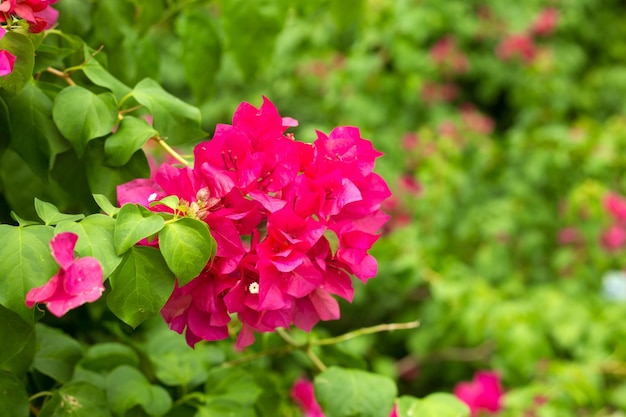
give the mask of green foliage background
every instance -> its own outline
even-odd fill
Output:
[[[114,202],[114,185],[149,173],[143,146],[153,131],[137,117],[122,125],[119,136],[106,136],[115,122],[115,103],[142,104],[155,116],[154,129],[184,151],[229,117],[241,100],[258,105],[265,94],[284,115],[299,119],[296,138],[313,141],[315,129],[326,131],[337,125],[355,125],[385,153],[377,168],[395,190],[396,205],[389,207],[393,222],[374,249],[380,274],[366,286],[358,284],[354,303],[342,303],[342,320],[318,326],[309,336],[295,332],[297,340],[314,340],[381,323],[421,320],[419,329],[367,335],[334,345],[314,347],[337,382],[357,371],[396,382],[398,396],[425,397],[436,392],[447,392],[481,368],[498,371],[506,391],[501,416],[626,416],[626,302],[603,289],[603,276],[610,270],[623,270],[626,253],[605,251],[599,238],[612,222],[601,206],[607,191],[626,194],[626,28],[623,24],[624,3],[617,0],[522,0],[514,2],[465,0],[315,0],[293,4],[282,0],[178,0],[59,0],[61,33],[50,33],[37,48],[34,70],[37,79],[18,92],[10,90],[21,80],[6,81],[0,102],[0,221],[14,225],[10,210],[27,220],[38,219],[34,198],[52,203],[63,212],[88,215],[81,227],[109,228],[91,194],[103,194]],[[22,335],[8,351],[21,353],[14,357],[0,357],[0,386],[20,399],[49,390],[50,400],[34,399],[43,416],[69,415],[67,397],[78,398],[91,415],[248,416],[299,415],[287,396],[290,384],[299,375],[315,376],[314,368],[302,352],[261,358],[231,369],[218,366],[242,358],[225,342],[201,344],[191,352],[180,336],[167,330],[157,316],[133,330],[108,312],[104,300],[57,319],[47,316],[33,329],[0,298],[1,335]],[[532,62],[499,59],[496,49],[506,35],[523,33],[545,6],[559,9],[555,33],[534,37],[538,53]],[[443,36],[451,36],[469,64],[467,72],[454,72],[434,62],[430,50]],[[460,110],[465,102],[494,121],[492,132],[478,131],[466,122]],[[425,101],[424,87],[452,83],[459,92],[454,100]],[[57,78],[45,68],[69,69],[87,60],[71,77],[88,86],[60,89]],[[111,249],[103,254],[111,270],[144,255],[165,263],[160,255],[133,250],[122,260]],[[279,337],[269,334],[252,347],[249,354],[282,347]],[[47,245],[49,230],[25,229],[33,245]],[[343,404],[320,389],[321,401],[341,416]],[[574,243],[560,244],[559,233],[565,228],[576,228],[579,237]],[[91,109],[88,125],[71,125],[71,115]],[[11,263],[8,249],[0,248],[0,266]],[[75,100],[90,101],[91,107],[72,109]],[[420,192],[406,186],[407,180],[419,184]],[[403,411],[419,405],[401,402]],[[412,134],[418,144],[406,148]],[[49,258],[39,268],[53,268]],[[146,319],[128,318],[133,326]],[[375,407],[361,415],[376,415]],[[9,416],[27,415],[20,409]],[[10,226],[0,226],[7,237]]]

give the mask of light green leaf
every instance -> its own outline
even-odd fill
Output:
[[[49,243],[53,236],[53,228],[48,226],[38,226],[16,227],[5,225],[0,225],[0,304],[17,313],[28,323],[34,323],[37,309],[29,309],[25,303],[26,294],[30,289],[43,285],[59,270],[59,266],[52,257]]]
[[[106,391],[109,404],[112,411],[117,415],[123,416],[130,409],[138,405],[142,407],[150,416],[160,416],[166,413],[172,406],[172,400],[166,390],[162,387],[150,384],[146,378],[141,372],[134,368],[126,365],[122,365],[111,372],[106,379]]]
[[[33,363],[33,367],[42,373],[62,383],[68,382],[72,376],[76,363],[79,361],[83,354],[81,346],[76,340],[60,331],[37,322],[36,329],[36,350]]]
[[[132,89],[116,78],[99,62],[96,51],[85,45],[84,52],[85,63],[80,67],[89,80],[99,86],[104,87],[112,91],[116,95],[117,100],[121,100],[132,91]]]
[[[121,166],[126,164],[135,152],[142,148],[147,141],[158,134],[150,125],[147,121],[131,116],[125,116],[121,122],[117,131],[106,140],[105,145],[106,159],[107,163],[113,166]]]
[[[389,415],[397,392],[396,386],[390,378],[360,370],[331,367],[314,378],[315,395],[327,417],[349,417],[353,416],[368,417],[377,417]]]
[[[74,215],[70,214],[65,214],[60,212],[57,207],[50,203],[35,198],[35,209],[39,217],[44,221],[45,225],[55,225],[61,222],[66,221],[72,222],[80,220],[86,217],[82,214],[78,214]]]
[[[425,417],[470,417],[469,408],[452,394],[444,393],[434,393],[422,399],[418,399],[410,396],[402,396],[398,401],[398,413],[399,417],[410,417],[414,416]]]
[[[160,200],[151,202],[150,207],[158,206],[159,205],[163,205],[173,210],[175,210],[179,208],[180,202],[178,196],[174,195],[172,195],[164,198]]]
[[[34,46],[28,35],[14,31],[8,31],[0,41],[0,50],[7,50],[16,57],[14,67],[12,72],[4,77],[0,77],[0,87],[14,93],[18,92],[31,80],[34,64]]]
[[[114,241],[117,253],[121,255],[141,240],[157,233],[164,227],[164,221],[161,216],[148,210],[142,206],[135,204],[126,204],[120,208],[115,224]]]
[[[250,407],[255,403],[262,392],[262,388],[258,386],[253,376],[246,371],[240,368],[230,367],[232,368],[214,368],[210,371],[205,383],[205,391],[208,398],[212,398],[230,402],[248,407]]]
[[[114,217],[119,213],[120,208],[116,207],[111,203],[107,197],[101,194],[93,194],[94,199],[98,205],[108,216]]]
[[[210,233],[207,225],[202,221],[190,218],[183,218],[175,222],[166,224],[159,233],[159,247],[168,266],[176,276],[181,287],[200,274],[216,251],[216,243]]]
[[[79,156],[83,155],[87,142],[93,139],[110,133],[117,119],[117,106],[115,97],[110,92],[97,95],[80,86],[71,86],[63,89],[55,98],[52,111],[53,119],[59,130],[71,143]]]
[[[124,256],[122,262],[110,278],[111,290],[107,298],[107,304],[114,314],[130,326],[135,327],[159,312],[173,291],[175,279],[158,250],[152,247],[136,246],[129,249]]]
[[[169,144],[174,145],[197,141],[207,136],[200,126],[201,114],[199,109],[184,102],[166,91],[154,80],[147,78],[138,83],[132,93],[134,98],[141,104],[147,107],[153,116],[154,123],[154,127],[161,137],[167,139]]]
[[[115,220],[108,216],[101,214],[93,214],[78,222],[67,222],[59,223],[55,229],[55,234],[63,232],[72,232],[79,236],[75,249],[80,257],[90,256],[96,258],[102,266],[104,279],[108,278],[121,262],[121,256],[117,255],[113,241],[113,237],[115,228]]]
[[[4,417],[27,417],[29,414],[29,404],[27,391],[25,385],[14,375],[0,370],[0,415]]]

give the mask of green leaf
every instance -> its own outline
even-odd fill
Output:
[[[135,87],[132,94],[137,101],[149,109],[153,117],[154,122],[153,126],[162,138],[167,138],[170,145],[178,145],[190,142],[194,142],[206,137],[206,133],[200,128],[201,114],[199,109],[186,103],[167,92],[154,80],[147,78],[139,82]]]
[[[11,211],[11,218],[17,222],[19,226],[24,226],[39,225],[42,223],[40,222],[27,220],[22,218],[15,213],[16,212]]]
[[[183,286],[194,278],[200,274],[216,251],[216,243],[210,233],[207,224],[201,221],[191,218],[183,218],[175,222],[166,224],[159,233],[159,247],[168,266],[178,279],[180,285]]]
[[[53,119],[59,130],[71,143],[79,156],[83,155],[87,142],[110,133],[117,119],[117,107],[115,98],[111,93],[106,93],[97,95],[80,86],[71,86],[64,89],[55,97],[52,111]]]
[[[60,388],[51,399],[46,402],[40,412],[38,417],[111,417],[106,397],[106,393],[101,389],[89,383],[80,381],[82,382],[73,382],[65,385]]]
[[[75,249],[80,257],[90,256],[96,258],[100,263],[103,269],[103,275],[105,280],[115,270],[122,260],[121,256],[117,255],[113,241],[115,226],[115,220],[108,216],[101,214],[94,214],[87,217],[78,223],[70,222],[59,223],[55,229],[56,234],[63,232],[73,232],[79,236]]]
[[[166,413],[172,406],[172,402],[171,398],[165,389],[159,386],[151,385],[143,374],[135,368],[123,365],[110,372],[106,379],[106,390],[107,396],[111,410],[117,415],[123,416],[130,409],[138,405],[142,407],[150,416],[160,416]]]
[[[71,144],[62,137],[51,119],[51,115],[53,104],[49,97],[34,83],[27,83],[20,92],[8,100],[11,140],[10,146],[26,162],[33,172],[43,179],[47,179],[47,172],[54,166],[55,156],[71,148]]]
[[[0,415],[4,417],[29,417],[29,404],[27,391],[25,385],[14,375],[0,370]]]
[[[31,79],[34,65],[34,46],[28,35],[13,30],[7,32],[0,41],[0,50],[7,50],[14,55],[16,59],[13,70],[10,74],[0,78],[0,88],[3,88],[10,92],[15,93],[19,92]]]
[[[235,60],[247,79],[251,78],[259,69],[269,63],[273,54],[274,46],[278,35],[281,31],[286,20],[288,9],[288,5],[281,1],[269,0],[263,0],[252,2],[244,0],[221,0],[224,30],[227,39],[228,49],[233,53]],[[241,28],[245,28],[246,36],[241,36]]]
[[[327,417],[349,417],[353,416],[368,417],[377,417],[389,415],[397,392],[397,388],[392,380],[380,375],[360,370],[331,367],[314,378],[315,395]]]
[[[160,200],[151,202],[149,206],[152,207],[160,205],[163,205],[173,210],[177,210],[180,204],[180,201],[177,195],[172,195],[164,198]]]
[[[86,217],[82,214],[78,214],[74,215],[61,213],[56,206],[50,203],[35,198],[35,209],[39,217],[44,221],[45,225],[55,225],[66,220],[71,222],[80,220]]]
[[[0,306],[0,333],[2,337],[0,340],[0,369],[10,371],[16,374],[22,374],[30,367],[34,354],[34,348],[35,344],[34,335],[35,334],[33,325],[27,323],[18,315],[2,306]]]
[[[130,116],[125,116],[121,122],[117,131],[106,140],[105,145],[105,151],[107,155],[107,163],[113,166],[121,166],[126,164],[135,152],[141,149],[148,140],[158,134],[150,125],[146,120]]]
[[[452,394],[444,393],[434,393],[422,399],[418,399],[410,396],[404,396],[400,397],[397,404],[399,417],[408,417],[412,416],[429,417],[470,417],[469,408]]]
[[[90,347],[85,354],[80,364],[83,368],[99,372],[108,372],[121,365],[128,365],[134,367],[139,367],[139,358],[136,352],[128,346],[118,343],[111,342],[107,343],[99,343]]]
[[[115,224],[114,241],[117,254],[121,255],[134,245],[143,239],[153,235],[157,233],[164,228],[164,221],[161,216],[137,204],[125,204],[119,211]]]
[[[220,67],[222,52],[220,40],[214,26],[213,20],[209,14],[195,8],[187,8],[179,16],[175,22],[175,29],[182,41],[182,52],[181,57],[185,73],[186,79],[197,102],[203,102],[211,96],[215,89],[215,79]]]
[[[107,197],[101,194],[93,194],[94,199],[98,205],[107,215],[112,217],[116,216],[119,212],[120,208],[116,207],[111,203]]]
[[[135,327],[159,312],[173,291],[175,279],[158,250],[152,247],[138,246],[131,248],[125,255],[122,262],[110,278],[111,290],[107,298],[107,304],[114,314],[130,326]]]
[[[142,150],[135,153],[127,164],[121,167],[108,167],[105,161],[104,144],[104,139],[97,139],[90,142],[85,155],[86,172],[91,194],[101,194],[111,201],[116,201],[116,192],[117,186],[137,178],[146,178],[150,176],[150,168],[146,157]]]
[[[59,330],[47,326],[41,323],[37,323],[36,328],[36,350],[33,363],[33,367],[40,372],[62,383],[68,382],[71,378],[76,364],[79,361],[83,354],[81,346],[76,340]]]
[[[87,78],[95,84],[108,89],[113,92],[117,99],[121,100],[132,91],[132,89],[112,75],[98,60],[97,52],[85,45],[84,48],[84,56],[85,62],[81,67],[81,69]]]
[[[262,392],[262,388],[258,386],[253,376],[243,369],[231,367],[232,368],[213,368],[209,373],[205,383],[205,392],[208,398],[214,398],[223,401],[228,401],[243,406],[250,407],[255,403]]]
[[[25,303],[26,294],[30,289],[43,285],[59,270],[59,266],[52,257],[49,243],[53,236],[53,228],[48,226],[38,226],[16,227],[5,225],[0,225],[0,304],[17,313],[28,323],[34,323],[37,309],[28,309]]]
[[[152,364],[156,376],[163,384],[171,386],[182,386],[188,389],[193,388],[206,380],[210,368],[215,364],[224,360],[224,354],[220,349],[210,344],[197,344],[192,350],[181,336],[165,326],[157,330],[150,329],[145,350]]]

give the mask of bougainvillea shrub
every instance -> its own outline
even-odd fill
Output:
[[[625,198],[624,34],[619,1],[459,1],[315,0],[296,4],[280,1],[203,0],[174,2],[159,0],[56,1],[0,0],[0,415],[12,416],[375,416],[622,416],[626,411],[625,349],[626,251]]]

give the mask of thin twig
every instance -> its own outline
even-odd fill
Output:
[[[172,148],[161,138],[157,136],[150,138],[155,141],[168,153],[178,161],[182,164],[188,167],[191,167],[190,163],[177,152]]]
[[[339,336],[323,339],[310,341],[310,345],[315,346],[320,346],[336,344],[359,336],[387,331],[403,330],[412,329],[419,327],[420,323],[419,321],[411,321],[413,322],[401,323],[381,324],[370,327],[362,328]]]
[[[45,70],[48,72],[65,80],[68,85],[72,86],[76,86],[76,83],[71,79],[70,75],[65,72],[56,69],[52,67],[49,67]]]

